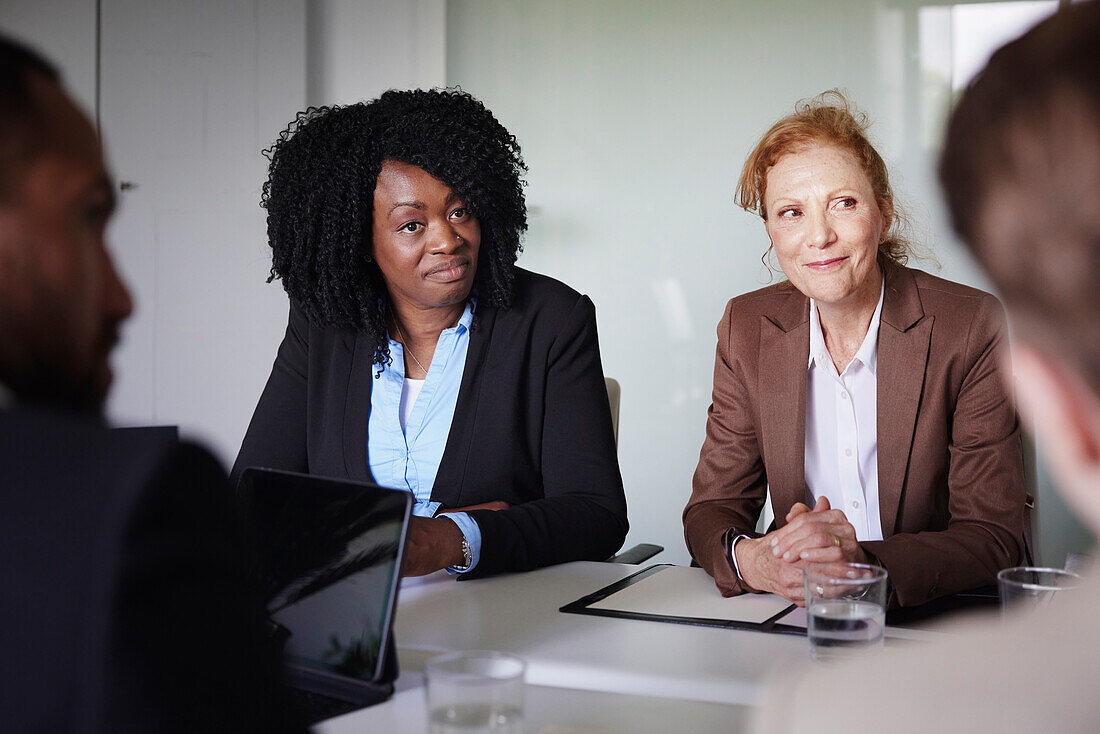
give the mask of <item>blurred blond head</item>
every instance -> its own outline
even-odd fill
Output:
[[[1100,530],[1100,73],[1100,5],[1092,2],[1071,5],[996,52],[966,91],[950,120],[939,170],[954,226],[992,278],[1009,310],[1019,344],[1015,365],[1019,398],[1025,416],[1047,440],[1043,444],[1072,502],[1095,530]]]

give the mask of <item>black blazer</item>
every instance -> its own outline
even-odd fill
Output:
[[[513,506],[505,511],[477,510],[470,513],[481,529],[483,543],[479,564],[464,577],[531,569],[565,561],[606,559],[620,547],[629,527],[598,343],[594,307],[590,299],[555,280],[517,268],[513,306],[507,309],[477,306],[458,402],[431,497],[448,509],[502,499]],[[371,480],[367,454],[372,382],[370,348],[356,330],[313,325],[292,303],[287,331],[233,469],[234,481],[247,466],[263,466],[340,478]]]
[[[178,443],[170,432],[114,431],[74,417],[48,413],[0,410],[0,646],[6,671],[0,691],[0,732],[180,732],[217,731],[268,732],[306,731],[288,719],[277,651],[269,642],[260,601],[247,575],[247,547],[224,472],[206,451]]]

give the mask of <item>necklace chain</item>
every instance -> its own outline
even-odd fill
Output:
[[[409,346],[398,321],[396,317],[392,318],[401,340],[401,342],[405,350],[417,365],[426,375],[428,371],[420,362],[416,357],[412,350]]]

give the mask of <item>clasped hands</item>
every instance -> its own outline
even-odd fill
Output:
[[[793,601],[800,606],[804,606],[803,569],[808,563],[825,562],[847,562],[868,563],[869,559],[857,541],[855,531],[842,511],[832,509],[827,499],[823,497],[818,499],[813,509],[802,503],[796,503],[786,516],[786,525],[760,538],[740,540],[735,547],[737,564],[744,582],[755,590],[773,592]]]
[[[457,524],[444,516],[449,513],[457,513],[478,510],[499,510],[508,509],[510,505],[502,501],[492,501],[486,503],[442,510],[435,518],[413,516],[410,523],[408,543],[402,573],[404,577],[425,575],[446,568],[463,565],[465,561],[462,545],[463,535]]]

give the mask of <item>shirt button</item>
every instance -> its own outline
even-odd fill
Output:
[[[841,393],[842,399],[846,400],[850,397],[849,396],[847,392],[843,392]]]
[[[857,501],[853,501],[852,503],[852,507],[856,509],[857,509],[860,507],[860,503]]]
[[[850,457],[851,455],[852,457],[852,450],[849,448],[845,450],[845,455]]]

